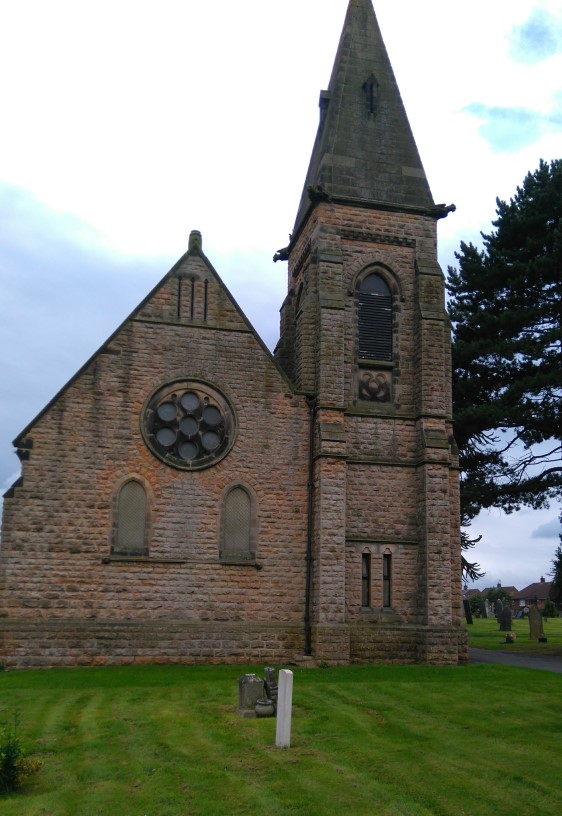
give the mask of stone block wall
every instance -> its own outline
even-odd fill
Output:
[[[289,261],[289,286],[300,304],[290,313],[294,324],[294,350],[284,346],[284,357],[299,387],[316,395],[315,491],[330,495],[330,507],[345,507],[345,529],[338,534],[345,537],[345,620],[352,628],[361,622],[360,632],[372,641],[390,613],[393,625],[385,634],[385,649],[403,626],[445,626],[454,643],[452,651],[458,650],[457,631],[450,627],[460,622],[460,591],[457,460],[450,445],[451,427],[450,327],[444,309],[444,281],[436,260],[436,219],[415,213],[345,205],[328,201],[317,203],[291,249]],[[391,394],[388,402],[367,402],[358,389],[356,290],[358,278],[366,269],[383,273],[393,293],[393,359],[391,365]],[[324,628],[342,623],[332,597],[342,578],[330,587],[322,564],[315,563],[315,621]],[[326,531],[322,500],[316,497],[314,529],[315,551],[323,564],[333,549]],[[361,607],[361,560],[367,552],[371,558],[371,610]],[[382,584],[383,554],[392,556],[392,609],[383,609]],[[323,490],[322,474],[329,469],[340,468],[345,461],[346,478],[339,497],[335,485]],[[401,659],[418,656],[421,640],[420,629],[409,630]],[[329,444],[322,436],[325,422],[342,427],[342,445]],[[364,653],[381,654],[379,645]],[[341,573],[341,548],[338,552],[338,577]]]
[[[244,655],[289,654],[289,643],[302,642],[305,595],[305,558],[307,534],[308,412],[305,398],[296,394],[238,311],[216,275],[203,258],[189,256],[182,262],[23,434],[32,444],[29,457],[23,464],[23,482],[5,501],[0,567],[0,628],[7,626],[0,662],[10,663],[12,647],[22,653],[15,631],[27,642],[36,666],[40,660],[39,638],[33,634],[40,621],[46,642],[44,656],[72,662],[80,649],[66,650],[61,643],[70,631],[89,632],[84,652],[92,658],[98,645],[107,660],[157,656],[156,651],[146,651],[142,632],[165,631],[165,621],[182,622],[182,634],[174,635],[161,655],[171,659],[237,658],[247,646],[254,624],[259,623],[261,642]],[[230,454],[208,469],[190,471],[170,467],[150,452],[141,434],[141,414],[146,400],[157,387],[177,379],[207,381],[226,396],[236,416],[236,438]],[[246,485],[256,501],[255,559],[248,563],[224,563],[219,557],[221,503],[225,489],[234,484]],[[117,557],[111,554],[118,486],[132,476],[148,491],[148,557]],[[96,634],[99,625],[115,632],[124,623],[131,624],[105,648]],[[200,626],[200,641],[219,642],[218,647],[189,646],[193,625]],[[191,277],[195,277],[193,313],[186,297],[191,296]],[[288,640],[279,630],[300,632]],[[24,621],[31,628],[22,635]],[[17,621],[21,630],[8,628]],[[231,634],[211,635],[220,630]]]

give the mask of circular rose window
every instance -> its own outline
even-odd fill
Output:
[[[235,435],[235,424],[233,411],[226,398],[218,391],[205,383],[185,380],[172,383],[159,388],[148,400],[143,409],[141,421],[141,429],[146,444],[155,455],[167,464],[180,469],[191,470],[204,468],[214,464],[224,457],[232,447]]]

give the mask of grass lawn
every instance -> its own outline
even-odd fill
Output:
[[[544,631],[548,643],[540,643],[535,640],[531,640],[529,636],[529,619],[512,619],[512,630],[518,636],[513,644],[506,644],[505,639],[505,633],[499,631],[499,625],[495,618],[482,619],[474,618],[472,625],[466,624],[469,641],[469,646],[487,649],[502,650],[549,655],[557,655],[562,656],[562,617],[548,619],[543,623]]]
[[[45,764],[20,793],[0,796],[0,816],[232,816],[236,814],[360,816],[510,815],[521,812],[558,813],[562,805],[562,791],[559,767],[562,754],[561,676],[549,673],[487,665],[463,667],[360,666],[332,669],[294,669],[293,747],[279,750],[274,746],[275,720],[241,719],[236,712],[238,678],[249,667],[123,667],[0,673],[0,705],[3,720],[18,710],[22,739]]]

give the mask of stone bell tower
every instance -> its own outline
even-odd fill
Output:
[[[444,307],[444,278],[437,261],[436,222],[454,208],[434,203],[370,0],[350,0],[328,90],[320,94],[320,122],[290,244],[278,257],[288,259],[288,294],[281,312],[281,338],[275,355],[299,391],[308,395],[313,416],[309,570],[310,601],[309,632],[311,654],[319,660],[414,660],[455,663],[467,655],[461,623],[460,547],[457,456],[451,429],[450,325]]]

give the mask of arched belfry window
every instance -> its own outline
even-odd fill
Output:
[[[147,528],[148,503],[146,489],[139,481],[132,479],[125,482],[121,487],[117,496],[114,528],[113,553],[123,555],[148,555]]]
[[[392,340],[393,320],[392,293],[387,283],[381,275],[372,273],[362,279],[358,287],[358,355],[360,359],[392,361],[393,355]]]
[[[228,561],[246,561],[255,559],[256,545],[256,522],[255,499],[252,493],[245,486],[235,485],[227,490],[223,496],[221,512],[221,531],[220,554],[221,559]]]

